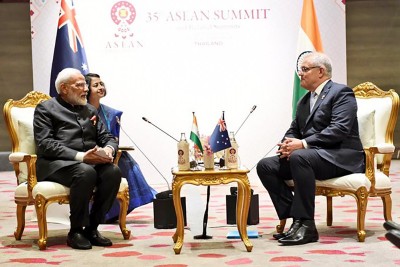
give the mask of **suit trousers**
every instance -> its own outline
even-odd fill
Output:
[[[59,183],[70,188],[70,215],[71,229],[81,227],[90,226],[96,229],[99,224],[104,223],[105,215],[111,207],[115,199],[118,192],[121,180],[121,171],[115,164],[107,164],[91,165],[84,163],[78,163],[64,167],[51,175],[44,180],[53,181]],[[93,195],[93,204],[91,208],[88,206]]]
[[[352,173],[350,171],[340,168],[319,156],[317,149],[300,149],[292,152],[290,158],[280,158],[277,156],[264,158],[258,162],[257,169],[257,173],[262,183],[267,190],[273,203],[279,218],[280,219],[292,218],[297,219],[313,220],[315,208],[315,189],[316,191],[315,179],[324,180],[349,174]],[[294,193],[284,181],[293,179],[294,183]]]

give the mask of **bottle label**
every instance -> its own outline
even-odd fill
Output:
[[[230,168],[237,168],[238,166],[237,149],[233,147],[232,147],[228,149],[227,158],[227,167]]]
[[[184,154],[185,154],[183,150],[181,149],[179,149],[178,152],[178,164],[185,164],[186,162]]]
[[[178,144],[177,150],[178,162],[178,166],[179,170],[188,170],[190,169],[189,152],[189,145],[187,141],[180,141]]]

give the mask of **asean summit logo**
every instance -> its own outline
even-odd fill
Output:
[[[117,26],[117,29],[115,33],[114,32],[115,37],[125,39],[128,37],[133,37],[134,33],[132,32],[130,28],[136,17],[136,11],[134,6],[130,3],[126,1],[119,1],[112,6],[111,11],[111,17],[113,21]]]

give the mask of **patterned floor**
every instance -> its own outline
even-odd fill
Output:
[[[13,172],[1,172],[0,177],[0,266],[7,266],[137,266],[172,267],[204,266],[284,266],[288,267],[303,266],[387,266],[400,265],[400,251],[384,238],[385,232],[383,226],[382,203],[380,199],[371,198],[368,203],[366,223],[367,236],[364,244],[356,241],[356,211],[354,199],[350,197],[334,198],[334,221],[332,227],[327,227],[325,220],[325,198],[317,197],[316,220],[320,236],[319,242],[295,247],[281,247],[272,237],[277,220],[272,205],[266,192],[257,180],[251,181],[255,194],[259,194],[260,201],[259,205],[260,221],[259,225],[250,225],[247,229],[258,231],[260,237],[251,239],[254,247],[252,252],[248,253],[240,239],[226,239],[227,232],[235,230],[235,225],[227,225],[225,196],[229,193],[229,186],[212,186],[207,234],[214,236],[209,240],[195,240],[188,227],[185,231],[185,241],[180,255],[174,255],[172,236],[175,229],[154,229],[152,203],[134,210],[128,217],[128,225],[132,232],[131,240],[124,241],[117,224],[101,225],[101,232],[113,240],[113,246],[106,248],[96,247],[88,251],[73,250],[66,245],[66,235],[69,229],[66,225],[49,223],[48,249],[40,252],[36,243],[37,227],[35,222],[28,221],[22,240],[17,242],[12,235],[15,227],[15,205],[13,201],[13,190],[15,185]],[[393,183],[393,220],[400,222],[400,162],[395,161],[392,167],[391,176]],[[205,199],[205,187],[197,189],[201,192],[201,198]],[[30,215],[33,209],[28,209]]]

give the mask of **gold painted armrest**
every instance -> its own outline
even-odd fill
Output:
[[[132,146],[119,146],[119,150],[124,151],[132,151],[136,149]]]
[[[365,173],[368,178],[371,182],[372,187],[375,187],[375,156],[381,154],[385,155],[384,157],[383,164],[379,164],[377,167],[378,169],[388,176],[389,174],[389,170],[391,162],[391,158],[394,150],[390,149],[392,148],[390,147],[394,145],[386,144],[378,146],[365,147],[364,150],[366,157],[366,169]]]
[[[116,164],[117,166],[122,153],[122,151],[123,150],[119,149],[118,150],[115,157],[114,162],[115,166]]]
[[[31,195],[32,188],[37,184],[36,169],[36,165],[37,155],[35,154],[30,154],[19,152],[14,152],[16,153],[11,153],[9,157],[9,160],[13,165],[17,180],[20,174],[20,163],[25,163],[27,167],[27,178],[28,190]]]

